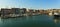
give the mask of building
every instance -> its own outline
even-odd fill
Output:
[[[11,9],[5,8],[1,8],[1,17],[7,16],[13,13]]]
[[[28,12],[27,11],[26,8],[22,8],[21,10],[20,8],[20,13],[24,14]]]
[[[12,8],[13,12],[12,10],[13,14],[19,14],[20,12],[20,8]]]
[[[35,13],[39,13],[40,11],[39,10],[35,10]]]

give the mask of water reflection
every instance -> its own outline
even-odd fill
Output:
[[[54,23],[58,24],[59,22],[60,24],[60,17],[54,17]]]
[[[0,26],[4,26],[4,27],[29,27],[29,26],[32,27],[33,26],[33,27],[38,27],[39,26],[39,27],[53,27],[54,26],[55,27],[55,26],[58,25],[57,23],[59,23],[60,20],[59,18],[55,18],[53,19],[53,16],[48,17],[48,16],[45,15],[39,15],[39,16],[26,16],[27,17],[9,18],[9,19],[1,19],[0,22],[1,23]],[[54,22],[53,22],[54,19]],[[59,27],[60,27],[60,24]],[[56,22],[54,23],[54,22]],[[55,24],[56,23],[56,25]]]
[[[9,23],[13,23],[14,21],[14,23],[19,22],[23,22],[21,23],[26,22],[33,19],[33,17],[32,16],[28,16],[26,17],[21,17],[15,18],[3,19],[0,20],[3,24]]]

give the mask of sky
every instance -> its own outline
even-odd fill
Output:
[[[27,8],[38,9],[42,9],[55,8],[60,8],[60,0],[0,0],[0,8],[9,8],[14,7],[23,8]]]

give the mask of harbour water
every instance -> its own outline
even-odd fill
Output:
[[[15,18],[4,19],[0,19],[0,27],[60,27],[60,24],[59,19],[54,19],[54,17],[53,16],[43,15],[38,15],[36,16],[28,16]]]

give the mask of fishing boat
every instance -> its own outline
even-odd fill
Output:
[[[49,13],[49,16],[54,15],[51,13],[53,12]]]
[[[54,13],[54,17],[60,17],[60,14],[58,13]]]
[[[0,17],[2,18],[14,18],[23,16],[24,15],[16,14],[9,14],[11,15],[6,15]]]

